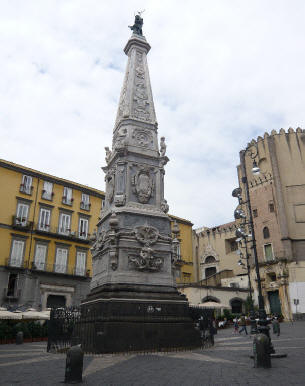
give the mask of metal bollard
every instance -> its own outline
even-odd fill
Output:
[[[255,336],[253,340],[253,347],[254,367],[257,368],[271,368],[270,346],[269,338],[264,334],[260,333]]]
[[[79,345],[73,346],[68,350],[66,359],[65,378],[65,383],[78,383],[82,382],[83,360],[84,354],[81,348],[81,347],[80,343]]]
[[[23,344],[23,342],[24,336],[22,331],[18,331],[20,332],[17,332],[16,337],[16,344]]]

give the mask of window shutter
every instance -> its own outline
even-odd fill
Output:
[[[14,240],[13,243],[11,256],[11,260],[10,265],[18,267],[20,267],[22,263],[23,255],[24,242],[19,240]]]

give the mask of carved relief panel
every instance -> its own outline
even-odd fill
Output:
[[[145,167],[140,167],[140,168],[137,172],[132,178],[133,192],[137,197],[138,201],[143,204],[148,203],[151,197],[153,197],[154,189],[154,181],[150,171],[149,168]]]
[[[148,100],[148,96],[146,87],[145,76],[145,72],[143,60],[143,53],[139,51],[136,51],[135,71],[134,90],[134,94],[133,101],[134,101],[132,113],[134,117],[142,120],[149,121],[151,117],[150,116],[150,105]]]
[[[134,128],[132,134],[133,144],[136,146],[138,146],[146,148],[153,148],[153,136],[150,130],[145,129],[141,128]]]

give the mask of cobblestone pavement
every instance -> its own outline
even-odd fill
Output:
[[[181,385],[185,386],[192,385],[305,385],[304,357],[305,351],[305,322],[281,323],[281,337],[271,335],[277,353],[288,353],[288,358],[272,359],[272,369],[253,369],[253,361],[249,357],[252,352],[252,340],[250,336],[232,334],[232,328],[219,331],[215,338],[215,346],[211,349],[165,353],[122,355],[104,355],[98,356],[86,355],[84,361],[83,385],[133,385],[138,386],[151,385]],[[34,385],[59,385],[63,383],[65,368],[65,354],[46,354],[46,344],[43,342],[19,345],[0,345],[0,385],[12,385],[19,384],[23,386]]]

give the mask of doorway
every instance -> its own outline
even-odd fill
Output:
[[[47,308],[58,308],[65,307],[66,305],[66,297],[61,295],[49,295],[47,299]]]
[[[276,314],[281,315],[281,305],[279,297],[279,292],[277,289],[276,291],[272,291],[268,292],[268,298],[270,306],[270,311],[272,314]]]

